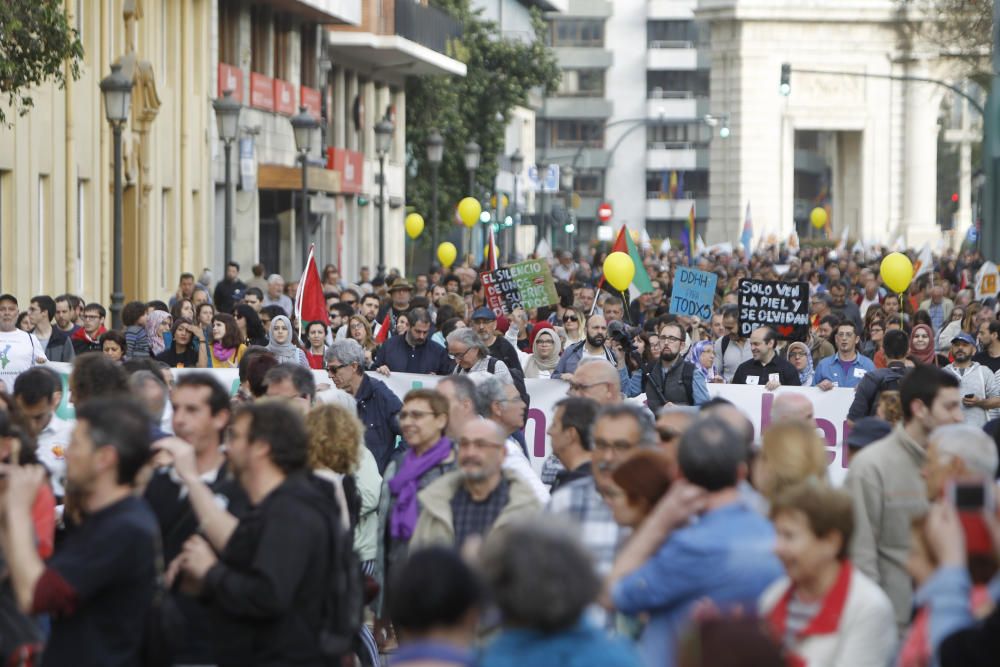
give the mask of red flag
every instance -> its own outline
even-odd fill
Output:
[[[310,246],[307,263],[299,282],[295,300],[295,314],[300,327],[307,322],[322,322],[329,326],[329,317],[319,272],[314,257],[314,246]]]
[[[389,336],[390,331],[392,324],[392,320],[391,318],[392,312],[391,307],[386,315],[374,340],[377,345],[385,342]]]
[[[493,229],[491,224],[488,237],[487,266],[487,270],[494,271],[498,269],[498,260]]]

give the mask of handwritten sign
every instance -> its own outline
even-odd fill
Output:
[[[696,316],[703,321],[707,321],[711,319],[717,282],[718,278],[716,274],[686,267],[677,267],[672,286],[669,310],[672,314],[687,316]]]
[[[738,299],[740,336],[747,337],[756,329],[762,326],[768,326],[774,329],[780,339],[803,341],[809,336],[809,287],[807,282],[785,282],[742,279],[739,284]]]
[[[545,261],[528,261],[481,273],[481,280],[484,287],[486,306],[498,314],[509,314],[518,307],[528,309],[551,305],[557,303],[559,299],[549,267]]]

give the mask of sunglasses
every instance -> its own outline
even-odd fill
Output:
[[[570,322],[577,322],[580,320],[575,316],[565,316],[562,321],[565,323]]]

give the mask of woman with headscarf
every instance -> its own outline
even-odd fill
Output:
[[[715,355],[714,352],[714,343],[709,340],[701,340],[692,345],[685,359],[694,365],[697,372],[703,376],[706,383],[718,382],[722,381],[715,369],[714,364]]]
[[[536,324],[531,334],[530,344],[531,354],[524,365],[524,378],[550,378],[559,360],[562,349],[560,338],[550,323],[543,321]]]
[[[789,344],[786,350],[786,358],[798,372],[801,386],[812,386],[814,374],[814,367],[812,355],[809,349],[809,346],[802,342],[794,342]]]
[[[158,310],[154,310],[147,316],[145,328],[151,351],[151,356],[155,356],[162,353],[167,348],[167,343],[164,338],[164,334],[170,331],[172,320],[170,313]]]
[[[933,332],[930,326],[926,324],[917,324],[913,329],[910,335],[910,342],[908,358],[915,363],[919,364],[944,367],[948,365],[948,359],[942,355],[938,355],[935,350]]]
[[[288,317],[280,315],[273,318],[271,322],[267,350],[272,353],[279,362],[295,364],[308,368],[309,364],[304,351],[293,343],[292,327]]]

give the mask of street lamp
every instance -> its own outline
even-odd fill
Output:
[[[124,300],[123,287],[122,247],[123,243],[123,227],[122,216],[123,212],[122,171],[122,129],[129,116],[131,97],[132,81],[121,72],[121,64],[112,64],[111,74],[100,81],[100,88],[104,100],[106,117],[113,130],[114,154],[114,202],[113,245],[113,290],[111,298],[112,328],[121,329],[121,312]]]
[[[567,200],[566,205],[567,216],[572,220],[572,205],[574,178],[574,170],[570,165],[561,170],[560,175],[560,184],[566,193]],[[566,234],[566,240],[567,250],[572,250],[571,234],[569,224],[563,227]]]
[[[384,237],[385,197],[385,159],[391,147],[394,125],[388,118],[384,118],[375,125],[374,130],[376,137],[376,151],[379,159],[380,171],[379,194],[379,236],[378,259],[378,274],[384,276],[385,272],[384,251]]]
[[[469,141],[464,148],[464,158],[465,166],[468,172],[469,182],[469,196],[475,197],[475,174],[480,164],[481,150],[480,146],[475,141]]]
[[[432,176],[431,234],[431,251],[432,263],[438,247],[438,174],[440,165],[443,159],[444,145],[444,139],[437,129],[432,129],[425,142],[427,159],[431,166]]]
[[[231,147],[237,136],[241,104],[232,98],[232,90],[225,90],[222,98],[218,98],[213,101],[213,107],[215,112],[219,137],[223,142],[224,146],[225,168],[225,193],[224,197],[225,205],[224,230],[225,235],[224,246],[225,267],[232,259],[232,217],[233,211],[231,177]]]
[[[513,176],[513,187],[512,210],[511,214],[512,224],[511,228],[512,233],[506,244],[507,248],[507,263],[509,264],[512,258],[516,259],[517,255],[516,248],[516,235],[519,213],[517,208],[518,204],[518,189],[519,177],[523,170],[524,164],[524,155],[518,147],[510,156],[510,166]]]
[[[308,164],[308,153],[312,146],[314,132],[320,127],[316,118],[309,114],[306,106],[300,106],[299,113],[290,119],[293,130],[296,146],[302,165],[302,181],[300,211],[300,215],[302,219],[302,231],[303,269],[308,261],[309,243],[309,225],[308,220],[309,212],[307,170]]]

